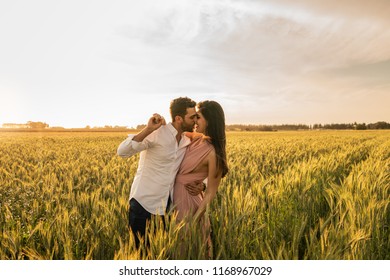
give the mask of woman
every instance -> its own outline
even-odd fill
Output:
[[[207,238],[209,234],[209,224],[208,217],[204,217],[207,206],[213,199],[216,195],[221,179],[227,174],[228,170],[226,154],[225,117],[222,107],[216,101],[205,101],[198,103],[197,108],[196,132],[187,134],[192,140],[191,144],[189,145],[177,175],[174,187],[173,200],[174,207],[177,212],[177,219],[180,221],[186,218],[192,218],[201,223]],[[205,192],[196,196],[191,196],[184,185],[197,181],[202,181],[208,177],[208,183]]]

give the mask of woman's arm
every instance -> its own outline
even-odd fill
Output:
[[[208,204],[213,200],[216,195],[221,179],[222,174],[220,170],[217,171],[216,166],[217,165],[216,160],[216,156],[215,151],[211,151],[207,157],[208,161],[208,182],[206,190],[204,194],[204,198],[195,214],[195,220],[199,220],[203,215],[206,210]]]

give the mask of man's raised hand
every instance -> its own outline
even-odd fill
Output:
[[[161,126],[166,124],[165,118],[160,115],[156,113],[149,119],[149,120],[147,125],[148,129],[153,130],[153,131],[161,127]]]

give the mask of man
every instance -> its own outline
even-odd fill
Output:
[[[151,219],[151,215],[158,215],[163,216],[166,210],[169,197],[173,187],[176,174],[183,159],[187,147],[190,143],[190,139],[182,133],[193,131],[197,115],[195,108],[196,104],[194,101],[186,97],[180,97],[172,101],[170,105],[170,111],[172,119],[171,123],[166,124],[164,118],[157,114],[155,114],[150,118],[146,127],[141,132],[136,135],[131,135],[119,145],[117,152],[119,156],[125,158],[130,157],[141,151],[138,168],[132,185],[130,194],[129,225],[134,235],[137,248],[140,242],[138,235],[144,238],[146,230],[146,222]]]

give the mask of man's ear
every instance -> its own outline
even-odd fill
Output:
[[[182,123],[183,122],[183,118],[182,117],[177,115],[176,117],[175,115],[175,122],[178,123]]]

